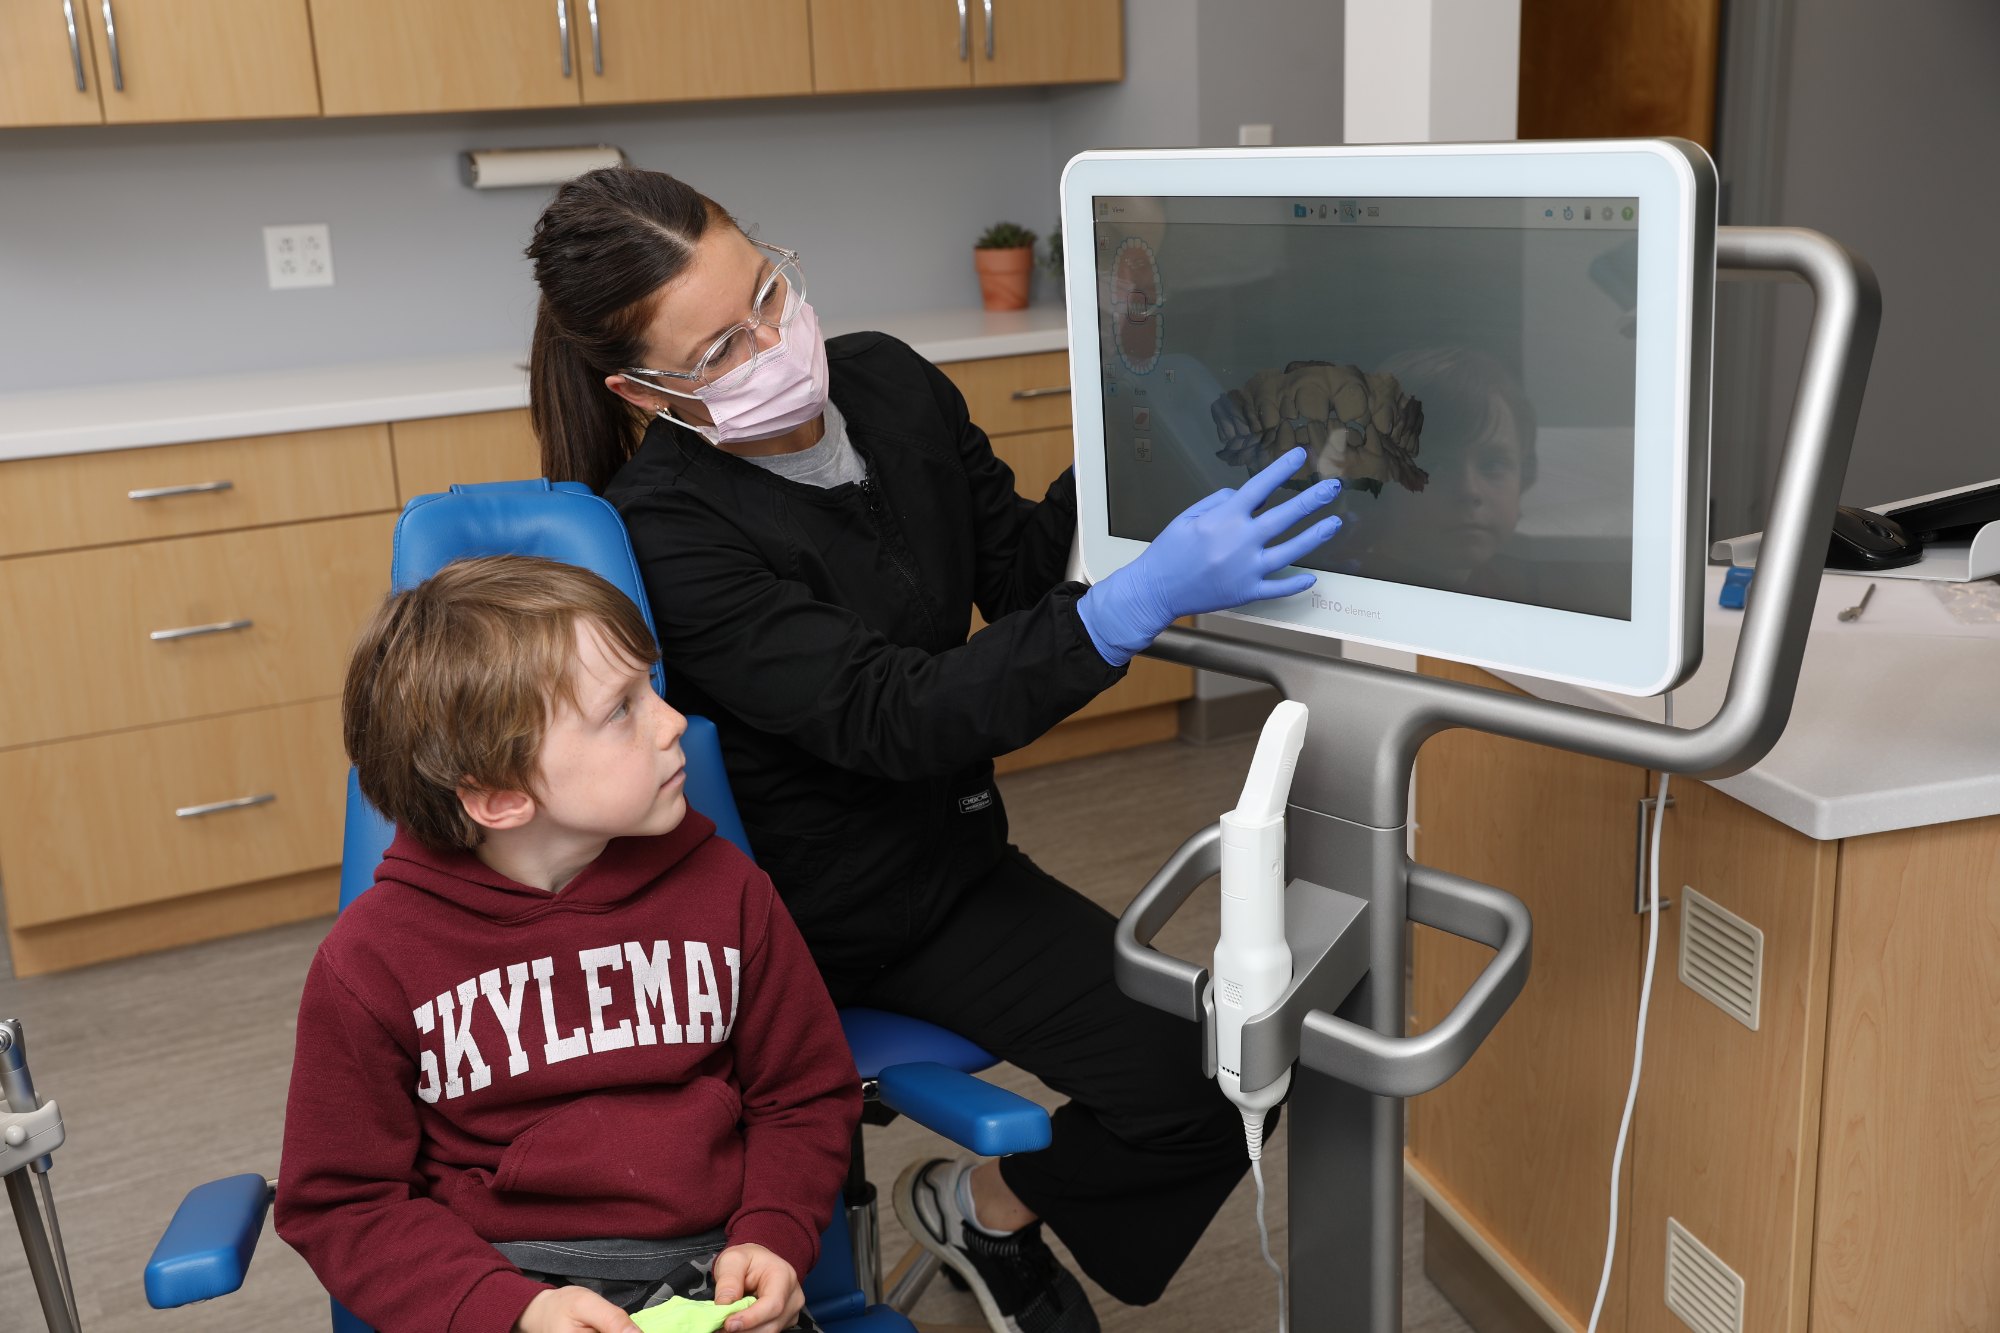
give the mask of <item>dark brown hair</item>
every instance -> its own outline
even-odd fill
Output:
[[[644,337],[658,290],[684,273],[698,241],[712,224],[736,225],[734,219],[710,199],[670,175],[626,167],[590,171],[562,185],[537,222],[528,250],[540,296],[530,362],[530,419],[540,443],[543,471],[549,479],[581,481],[599,492],[636,449],[648,422],[647,414],[607,390],[604,377],[644,363]]]
[[[578,624],[595,625],[611,648],[636,664],[651,664],[659,655],[651,632],[634,603],[603,578],[577,566],[526,556],[492,556],[453,562],[416,587],[389,596],[365,625],[350,662],[343,694],[343,741],[363,794],[383,814],[435,850],[471,849],[484,835],[464,809],[457,792],[464,786],[493,791],[532,791],[537,780],[540,746],[558,701],[576,706],[572,676]]]

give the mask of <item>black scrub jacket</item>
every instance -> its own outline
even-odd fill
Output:
[[[1007,842],[1007,818],[993,779],[993,758],[1034,740],[1124,675],[1099,656],[1075,608],[1084,585],[1062,581],[1077,516],[1073,474],[1065,470],[1039,503],[1021,497],[951,381],[901,341],[880,333],[855,333],[827,342],[831,394],[868,469],[866,482],[821,489],[780,477],[711,446],[689,430],[656,418],[637,452],[604,489],[629,526],[664,653],[669,702],[682,711],[714,719],[751,845],[829,976],[859,978],[907,953],[928,935],[961,890],[995,865]],[[974,605],[989,623],[968,640]]]

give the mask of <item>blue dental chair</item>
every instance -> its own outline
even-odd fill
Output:
[[[420,496],[408,503],[396,528],[391,582],[398,590],[414,585],[453,559],[492,554],[539,555],[597,571],[632,599],[652,626],[643,584],[622,522],[612,507],[580,484],[537,481],[455,486],[448,493]],[[905,1115],[984,1157],[1031,1151],[1047,1146],[1050,1136],[1047,1114],[1032,1102],[970,1076],[997,1063],[994,1057],[971,1042],[916,1019],[879,1011],[849,1008],[839,1014],[864,1090],[864,1125]],[[262,1174],[245,1174],[199,1185],[184,1198],[144,1271],[148,1303],[163,1310],[223,1296],[242,1286],[275,1188]],[[894,1305],[875,1304],[880,1282],[873,1187],[866,1181],[859,1130],[842,1203],[822,1239],[820,1260],[802,1282],[809,1312],[831,1333],[911,1333],[904,1314],[937,1266],[927,1253],[906,1268]],[[706,718],[690,717],[684,741],[688,804],[714,821],[719,835],[752,854],[725,775],[715,727]],[[393,829],[362,797],[350,771],[341,872],[341,909],[368,888]],[[368,1326],[332,1301],[333,1333],[372,1333]],[[664,667],[654,667],[654,687],[664,689]]]

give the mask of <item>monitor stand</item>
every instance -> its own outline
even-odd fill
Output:
[[[1723,706],[1709,723],[1688,730],[1193,630],[1169,629],[1149,652],[1166,660],[1269,683],[1311,711],[1287,817],[1287,927],[1295,978],[1283,999],[1244,1026],[1244,1086],[1255,1088],[1295,1065],[1289,1113],[1291,1307],[1301,1333],[1397,1333],[1401,1328],[1403,1099],[1439,1085],[1463,1066],[1526,983],[1532,929],[1525,906],[1505,892],[1413,863],[1407,855],[1408,796],[1417,750],[1430,735],[1465,727],[1676,774],[1713,778],[1743,771],[1766,755],[1788,722],[1833,510],[1847,462],[1879,321],[1879,292],[1869,267],[1823,234],[1797,229],[1721,227],[1717,235],[1718,276],[1795,278],[1812,287],[1816,307],[1758,569]],[[1162,924],[1220,865],[1217,828],[1190,837],[1134,900],[1119,922],[1114,966],[1122,990],[1137,999],[1206,1026],[1213,1074],[1213,1022],[1207,970],[1149,946]],[[1443,1022],[1415,1038],[1404,1035],[1407,922],[1412,920],[1492,946],[1496,955]]]

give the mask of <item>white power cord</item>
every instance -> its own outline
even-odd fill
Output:
[[[1610,1210],[1602,1271],[1586,1332],[1596,1333],[1609,1286],[1616,1250],[1619,1209],[1619,1181],[1642,1072],[1646,1029],[1657,957],[1660,895],[1660,855],[1664,813],[1667,806],[1669,775],[1662,770],[1653,814],[1649,854],[1648,938],[1637,1019],[1632,1073],[1618,1131],[1610,1180]],[[1673,726],[1672,691],[1664,695],[1664,723]]]
[[[1244,1111],[1243,1118],[1246,1140],[1256,1191],[1256,1217],[1262,1257],[1277,1278],[1279,1312],[1277,1333],[1288,1333],[1287,1291],[1284,1272],[1272,1254],[1266,1218],[1266,1188],[1261,1169],[1261,1157],[1264,1121],[1264,1113]]]

